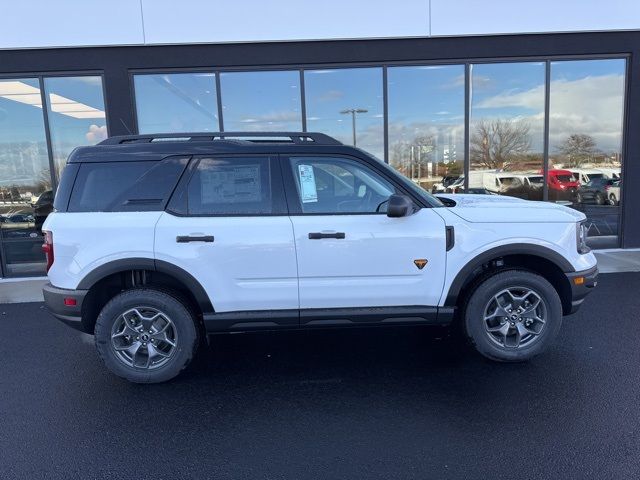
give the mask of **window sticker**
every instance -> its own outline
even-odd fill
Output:
[[[238,166],[222,167],[218,166],[215,170],[202,170],[200,174],[201,178],[201,204],[246,202],[257,202],[261,200],[260,165],[249,165],[247,166]]]
[[[313,203],[318,201],[317,190],[313,167],[310,165],[304,165],[300,164],[298,167],[300,190],[302,203]]]

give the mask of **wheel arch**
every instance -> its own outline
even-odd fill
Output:
[[[444,306],[452,307],[457,306],[462,298],[473,289],[480,278],[493,272],[516,267],[526,269],[537,273],[545,278],[554,286],[560,297],[563,307],[563,313],[568,314],[571,310],[571,285],[565,273],[575,272],[575,269],[569,261],[560,254],[547,247],[528,244],[512,244],[492,248],[480,254],[471,260],[458,272],[450,286],[446,296]]]
[[[77,290],[88,290],[82,306],[82,322],[86,331],[92,331],[98,314],[101,308],[111,298],[120,291],[142,285],[163,287],[180,292],[198,313],[202,315],[213,313],[214,309],[208,294],[198,280],[182,268],[165,261],[146,258],[129,258],[111,261],[99,266],[90,272],[78,283]]]

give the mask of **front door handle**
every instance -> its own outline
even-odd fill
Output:
[[[194,236],[184,235],[186,236],[176,236],[176,242],[178,243],[199,242],[203,242],[210,243],[214,242],[214,236],[210,235],[206,235]]]
[[[311,239],[324,239],[328,238],[341,239],[345,239],[345,233],[343,232],[323,233],[325,232],[313,232],[308,234],[308,238]]]

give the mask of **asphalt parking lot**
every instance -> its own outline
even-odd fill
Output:
[[[216,337],[188,371],[170,384],[145,386],[132,385],[109,374],[98,361],[90,337],[74,331],[50,318],[39,303],[0,305],[0,479],[48,478],[163,479],[319,478],[339,479],[408,478],[530,478],[638,478],[640,474],[640,274],[602,275],[600,285],[579,313],[566,319],[559,341],[549,352],[525,365],[502,365],[486,361],[448,336],[446,331],[430,329],[385,329],[357,331],[236,335]]]

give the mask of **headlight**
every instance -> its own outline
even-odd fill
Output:
[[[576,223],[576,237],[577,251],[581,254],[585,254],[591,251],[586,242],[588,229],[586,225],[586,220]]]

